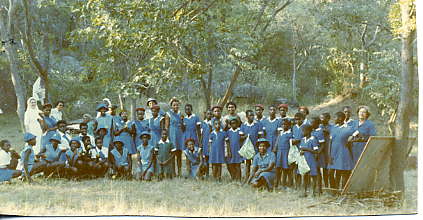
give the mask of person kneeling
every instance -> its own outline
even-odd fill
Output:
[[[50,139],[50,143],[42,147],[40,152],[37,156],[43,159],[41,160],[43,164],[44,166],[45,164],[44,171],[44,175],[45,177],[49,177],[53,175],[57,175],[58,176],[62,175],[64,170],[65,164],[65,160],[61,159],[61,155],[66,152],[67,149],[63,149],[59,148],[59,144],[61,143],[61,138],[56,132]]]
[[[81,158],[81,145],[79,139],[75,138],[72,138],[70,142],[70,149],[67,150],[66,155],[67,160],[65,165],[66,177],[69,179],[75,178],[79,178],[84,172],[84,167],[83,162]]]
[[[123,148],[124,142],[119,138],[121,137],[115,137],[114,142],[113,140],[114,145],[114,149],[110,151],[110,163],[113,170],[115,171],[116,175],[112,176],[112,178],[120,177],[129,178],[131,177],[130,166],[130,162],[131,158],[129,156],[127,148]]]
[[[197,178],[201,177],[205,174],[205,170],[200,168],[202,168],[204,164],[202,160],[202,149],[200,148],[196,148],[194,139],[188,138],[185,142],[186,149],[183,151],[186,157],[186,162],[188,173],[188,177],[191,178]]]
[[[269,192],[273,190],[273,184],[275,177],[275,162],[276,158],[273,152],[268,152],[267,149],[270,145],[268,140],[264,138],[260,138],[257,142],[259,153],[256,154],[253,159],[253,171],[247,181],[249,183],[256,188],[266,187]]]

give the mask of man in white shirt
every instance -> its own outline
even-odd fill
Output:
[[[64,103],[63,101],[59,101],[56,103],[56,107],[52,109],[51,110],[50,116],[54,118],[55,119],[57,120],[55,121],[63,120],[63,112],[62,112],[64,107]]]
[[[69,143],[72,138],[69,134],[66,133],[66,128],[67,124],[66,121],[62,120],[60,120],[57,122],[58,130],[57,128],[57,133],[60,137],[61,139],[61,143],[59,144],[59,148],[62,149],[70,149],[70,147]]]

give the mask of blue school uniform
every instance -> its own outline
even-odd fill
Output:
[[[169,138],[170,142],[174,144],[177,150],[182,150],[186,147],[184,147],[183,138],[183,133],[181,128],[182,124],[181,115],[179,112],[175,113],[175,112],[171,110],[172,111],[168,111],[167,114],[170,120],[169,127]]]
[[[369,120],[365,120],[363,124],[359,125],[359,120],[354,120],[352,123],[352,129],[359,132],[358,136],[363,138],[367,141],[370,136],[375,136],[376,134],[376,129],[373,122]],[[353,142],[352,149],[354,165],[356,164],[363,151],[365,146],[367,142]]]
[[[196,147],[197,146],[198,146],[197,126],[198,125],[201,123],[199,117],[194,114],[193,114],[188,117],[189,116],[185,116],[183,120],[183,124],[185,125],[184,137],[184,141],[190,138],[194,139]]]
[[[313,153],[306,151],[304,152],[304,156],[310,169],[310,175],[313,176],[317,176],[317,163],[315,155]],[[314,136],[312,136],[309,138],[303,137],[299,145],[299,148],[305,148],[313,150],[318,150],[319,144],[317,140]]]
[[[194,148],[194,151],[190,151],[189,149],[186,149],[183,151],[187,159],[188,160],[190,161],[191,169],[190,174],[189,172],[189,177],[194,178],[196,177],[200,167],[201,160],[201,156],[198,148]]]
[[[252,124],[249,124],[248,121],[241,125],[241,130],[245,135],[249,135],[249,137],[251,141],[254,146],[256,153],[258,152],[258,149],[256,145],[258,138],[259,132],[263,132],[263,125],[259,122],[255,121],[254,120]]]
[[[138,167],[136,171],[142,174],[142,173],[147,170],[146,174],[148,172],[154,173],[154,168],[153,164],[150,165],[150,164],[152,161],[152,157],[154,146],[150,145],[145,146],[141,145],[137,147],[137,151],[138,151],[140,155],[141,167]],[[149,164],[150,166],[149,168]]]
[[[354,131],[351,127],[349,127],[345,124],[340,126],[336,125],[332,128],[330,133],[331,137],[331,149],[330,155],[332,160],[332,164],[328,165],[328,169],[343,170],[352,170],[354,166],[352,155],[349,148],[346,146],[348,137],[352,135]]]
[[[259,152],[254,156],[252,165],[254,170],[254,167],[258,167],[260,169],[264,169],[268,168],[271,163],[275,163],[276,159],[276,158],[273,152],[266,152],[265,156],[261,156]],[[262,172],[258,177],[254,178],[253,179],[253,180],[257,180],[262,177],[264,178],[269,188],[273,188],[273,185],[275,177],[275,168],[274,168],[270,171],[266,172]]]
[[[50,163],[51,162],[61,161],[65,161],[64,157],[60,156],[64,153],[59,147],[59,146],[55,149],[54,150],[53,144],[50,143],[45,146],[41,148],[41,150],[42,152],[45,148],[45,152],[44,155],[46,156],[45,161]]]
[[[149,119],[149,128],[151,136],[151,139],[149,140],[149,144],[156,146],[156,144],[160,141],[162,132],[161,123],[162,119],[163,121],[163,116],[159,115],[155,118],[153,118],[153,117]],[[138,144],[137,146],[139,146]]]
[[[114,165],[119,167],[123,166],[127,166],[129,165],[128,158],[128,150],[125,148],[123,148],[122,153],[121,155],[115,147],[112,151],[111,149],[111,154],[113,155],[114,161]]]
[[[104,136],[103,141],[103,146],[108,147],[109,147],[112,138],[111,133],[111,129],[113,126],[113,117],[110,115],[106,114],[105,116],[100,116],[96,118],[97,124],[97,126],[96,133],[99,129],[104,128],[107,130],[107,134]]]
[[[129,154],[135,154],[136,152],[136,150],[134,142],[132,137],[130,133],[126,131],[122,132],[118,135],[123,143],[125,148],[127,149]],[[115,131],[123,129],[125,127],[131,128],[130,127],[131,124],[128,122],[126,122],[121,119],[122,120],[116,120],[114,125],[115,129]]]
[[[240,163],[245,159],[237,152],[241,149],[240,133],[241,132],[239,128],[238,128],[234,130],[231,127],[227,132],[227,136],[229,140],[231,152],[231,158],[228,158],[226,163],[229,164],[233,164]]]
[[[300,140],[304,137],[303,134],[303,133],[302,129],[305,124],[304,122],[301,126],[296,125],[298,124],[293,125],[292,129],[293,135],[293,139]]]
[[[210,135],[210,148],[209,159],[209,163],[214,164],[220,164],[225,163],[225,141],[227,137],[227,135],[225,131],[222,130],[217,132],[213,131]]]
[[[315,137],[319,145],[319,149],[326,147],[324,146],[325,142],[325,138],[323,133],[323,129],[319,127],[320,128],[315,129],[311,132],[311,136]],[[322,167],[324,168],[326,167],[325,162],[324,150],[323,149],[320,153],[315,155],[316,159],[317,165],[320,169]]]
[[[287,130],[289,131],[282,131],[282,133],[278,136],[277,143],[276,163],[276,167],[279,168],[288,169],[289,167],[288,160],[288,156],[291,143],[290,144],[292,137],[293,139],[293,134],[291,130]]]
[[[348,121],[345,121],[345,124],[347,124],[347,126],[351,126],[349,127],[353,126],[354,122],[355,124],[355,119],[354,121],[351,117]]]
[[[45,134],[42,136],[41,141],[41,147],[46,145],[50,143],[50,138],[56,133],[55,129],[54,131],[49,131]],[[52,128],[56,126],[57,122],[53,117],[45,117],[43,118],[45,122],[48,127],[48,128]]]
[[[79,157],[80,151],[78,150],[75,151],[77,152],[74,152],[70,149],[69,148],[66,152],[66,156],[68,164],[71,166],[75,166],[77,161]]]
[[[13,173],[14,175],[15,170],[4,168],[0,168],[0,182],[6,181],[10,181],[8,180],[12,179]]]
[[[31,172],[32,168],[35,163],[35,156],[34,151],[31,145],[25,144],[25,146],[23,150],[20,153],[22,168],[22,175],[24,175],[24,165],[26,161],[27,163],[28,165],[28,172]],[[29,151],[29,155],[28,160],[27,162],[26,160],[25,155],[27,151]]]
[[[256,116],[254,120],[257,122],[262,123],[263,123],[264,120],[268,118],[264,116],[260,119],[259,120]]]
[[[149,120],[134,120],[130,122],[129,127],[131,127],[131,129],[134,125],[136,133],[134,145],[135,145],[135,149],[136,148],[142,144],[142,141],[140,137],[141,137],[141,133],[145,131],[149,131]]]
[[[204,120],[201,124],[202,142],[203,151],[203,155],[208,156],[209,156],[209,141],[212,128],[212,126],[211,121],[208,121]]]
[[[263,126],[263,131],[264,129],[266,133],[266,137],[265,137],[269,142],[270,146],[267,149],[268,152],[271,152],[276,141],[278,133],[278,128],[280,127],[280,123],[281,121],[277,118],[270,120],[270,118],[266,118],[268,119],[263,120],[262,124]]]

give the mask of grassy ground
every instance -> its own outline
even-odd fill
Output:
[[[203,216],[316,216],[367,215],[417,213],[417,170],[413,169],[407,170],[405,174],[406,189],[404,202],[402,206],[396,203],[390,203],[385,199],[378,197],[370,199],[361,199],[349,197],[341,202],[334,197],[326,193],[319,197],[299,198],[300,192],[291,190],[270,193],[266,191],[262,192],[227,180],[228,175],[224,166],[225,179],[220,183],[209,181],[194,181],[183,179],[177,179],[159,182],[144,182],[102,179],[81,181],[77,182],[58,179],[51,179],[35,178],[36,183],[31,185],[14,180],[11,184],[0,184],[0,213],[18,215],[116,215]],[[22,136],[16,122],[18,117],[10,115],[0,115],[0,139],[9,139],[15,149],[20,150],[23,145]],[[329,106],[318,110],[334,112]],[[417,144],[411,154],[417,156]]]

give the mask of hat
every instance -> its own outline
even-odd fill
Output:
[[[262,142],[263,142],[267,143],[266,147],[270,146],[270,145],[269,141],[265,138],[261,138],[257,140],[257,145]]]
[[[61,139],[60,135],[56,133],[57,134],[55,134],[50,138],[50,142],[51,140],[55,140],[59,142],[60,143],[61,143]]]
[[[283,108],[288,109],[288,104],[279,104],[278,107],[278,109]]]
[[[261,104],[256,104],[255,107],[261,107],[259,108],[264,109],[264,106]]]
[[[76,142],[80,145],[81,145],[80,138],[78,137],[74,137],[69,141],[69,145],[73,142],[75,141]]]
[[[157,100],[153,98],[148,98],[147,103],[148,106],[149,102],[153,101],[157,103]]]
[[[36,136],[31,133],[27,132],[24,134],[24,142],[28,142],[28,141],[36,138]]]
[[[144,135],[148,135],[150,139],[151,135],[148,131],[143,131],[142,133],[141,131],[140,138]]]
[[[124,142],[122,138],[118,136],[114,138],[113,143],[120,142],[123,144],[124,144]]]
[[[107,105],[103,103],[101,103],[97,105],[96,110],[97,111],[101,111],[99,110],[103,108],[108,109]]]

